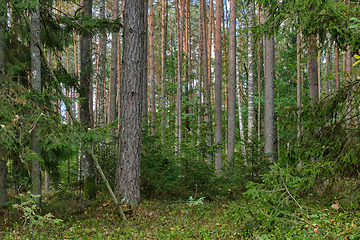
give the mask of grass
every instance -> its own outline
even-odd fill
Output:
[[[22,212],[10,206],[0,210],[0,239],[7,239],[360,239],[359,220],[360,214],[356,212],[347,212],[343,209],[335,209],[328,206],[313,205],[303,210],[289,207],[289,211],[272,208],[260,201],[247,201],[243,199],[236,201],[231,201],[227,199],[219,199],[215,201],[200,201],[195,204],[189,204],[189,199],[177,200],[143,200],[139,206],[124,206],[130,224],[124,224],[116,213],[114,205],[107,196],[99,193],[96,199],[92,201],[85,200],[73,193],[60,191],[49,194],[44,197],[43,209],[38,215],[44,215],[50,212],[58,219],[62,218],[63,222],[55,224],[46,223],[34,226],[31,231],[29,222],[25,222]],[[194,203],[200,197],[190,200]],[[13,198],[14,202],[19,200]]]

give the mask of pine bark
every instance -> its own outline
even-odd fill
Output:
[[[335,57],[334,61],[335,69],[334,68],[335,73],[336,89],[339,89],[340,87],[339,70],[339,51],[337,43],[335,43]]]
[[[214,92],[215,98],[215,139],[214,144],[217,145],[217,149],[215,152],[215,171],[220,174],[222,170],[222,149],[220,145],[222,140],[222,105],[221,101],[222,97],[221,91],[222,87],[222,72],[221,67],[222,59],[222,48],[221,33],[222,11],[222,0],[216,0],[216,16],[215,39],[215,94]]]
[[[235,142],[235,131],[236,113],[235,108],[236,110],[236,92],[235,94],[236,86],[236,0],[230,0],[230,14],[229,49],[229,69],[228,92],[228,132],[227,137],[228,135],[227,148],[227,161],[230,166],[233,166],[233,158]]]
[[[161,86],[162,84],[161,93],[161,128],[162,128],[161,132],[163,141],[164,141],[165,133],[165,114],[164,110],[165,108],[166,82],[166,53],[167,25],[167,0],[165,5],[165,0],[161,0]]]
[[[150,71],[150,99],[151,119],[151,129],[152,135],[156,135],[156,127],[155,129],[156,123],[155,94],[155,64],[154,43],[154,26],[153,5],[153,0],[149,0],[149,51]]]
[[[143,73],[146,53],[144,53],[144,41],[146,32],[145,27],[145,6],[143,1],[139,0],[124,0],[123,18],[124,34],[123,41],[124,45],[123,58],[123,74],[120,94],[121,98],[120,113],[121,117],[119,134],[120,148],[117,164],[115,180],[115,193],[118,199],[126,203],[138,204],[140,201],[140,166],[141,148],[142,126],[142,111],[143,99],[142,92],[143,82],[145,81]]]
[[[40,43],[40,13],[39,2],[37,1],[35,6],[35,10],[31,14],[31,28],[30,26],[31,40],[30,48],[31,54],[31,77],[32,89],[36,91],[41,92],[41,66]],[[31,174],[32,184],[32,193],[35,195],[39,195],[40,197],[36,197],[36,202],[39,207],[41,202],[41,167],[38,158],[34,157],[32,160]],[[39,142],[37,134],[37,128],[35,127],[31,134],[31,149],[35,154],[40,155]]]

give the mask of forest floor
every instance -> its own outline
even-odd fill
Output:
[[[123,206],[130,223],[123,222],[117,213],[114,205],[107,196],[100,194],[92,201],[85,200],[75,194],[64,191],[48,194],[44,198],[42,211],[37,213],[31,210],[32,206],[31,202],[22,206],[22,211],[11,206],[0,210],[0,239],[138,239],[360,239],[360,212],[346,212],[340,205],[324,206],[315,202],[309,203],[305,210],[301,209],[293,211],[280,211],[280,215],[275,211],[256,203],[243,200],[232,201],[227,199],[221,199],[210,201],[190,197],[184,200],[144,200],[136,207]],[[55,219],[63,220],[58,223]],[[53,217],[45,215],[51,213]]]

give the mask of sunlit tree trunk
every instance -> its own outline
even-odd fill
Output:
[[[230,0],[230,18],[229,41],[229,69],[228,92],[228,132],[227,137],[228,135],[227,148],[227,161],[232,168],[233,164],[233,158],[235,142],[235,137],[236,107],[236,93],[235,95],[236,87],[236,0]]]
[[[144,24],[146,33],[144,36],[143,42],[144,48],[143,55],[144,53],[143,60],[143,67],[144,65],[142,79],[144,79],[142,87],[142,98],[143,96],[142,103],[142,116],[144,121],[148,120],[147,119],[146,114],[147,116],[148,108],[148,97],[147,99],[148,93],[148,56],[147,58],[148,50],[148,10],[149,4],[148,0],[143,0],[144,8]]]
[[[257,116],[257,129],[258,143],[260,143],[261,135],[261,117],[262,119],[261,112],[261,51],[261,38],[259,38],[257,42],[257,49],[256,53],[257,57],[257,87],[258,97]],[[261,13],[262,11],[259,3],[257,6],[257,23],[258,27],[260,25],[261,17]]]
[[[216,0],[216,17],[215,40],[215,94],[214,92],[215,100],[215,139],[214,144],[217,145],[217,149],[215,152],[215,171],[220,174],[222,170],[222,150],[221,146],[222,136],[222,105],[221,101],[222,95],[222,72],[221,68],[222,48],[221,33],[222,11],[222,0]]]
[[[165,114],[164,110],[165,108],[166,82],[166,49],[167,29],[167,0],[165,5],[165,0],[161,0],[161,80],[161,87],[162,85],[161,92],[161,127],[162,139],[164,143],[165,133]]]
[[[150,73],[149,78],[150,76],[150,93],[151,123],[152,134],[155,135],[156,131],[155,127],[156,123],[155,94],[155,65],[154,44],[154,26],[153,5],[153,0],[149,0],[149,49]]]
[[[308,62],[309,82],[309,95],[312,102],[315,102],[319,100],[318,91],[318,72],[317,74],[318,68],[317,60],[316,43],[316,35],[314,34],[309,37],[308,48]]]
[[[144,41],[146,32],[145,27],[145,6],[143,1],[139,0],[125,0],[123,12],[124,32],[123,42],[124,46],[123,55],[123,75],[120,93],[121,97],[120,114],[121,116],[119,138],[120,143],[119,145],[120,149],[116,169],[115,184],[114,191],[118,199],[125,203],[139,204],[140,200],[140,166],[141,148],[142,126],[142,115],[143,101],[143,82],[145,81],[143,72],[146,54],[144,51]]]
[[[91,119],[91,111],[92,107],[90,99],[92,98],[91,85],[92,64],[91,51],[91,37],[90,33],[82,32],[80,36],[80,85],[79,96],[81,100],[80,103],[80,121],[82,125],[88,128],[92,128]],[[95,172],[93,160],[87,150],[83,150],[81,157],[81,163],[82,171],[84,179],[84,196],[87,198],[93,198],[96,193],[94,192],[95,176],[94,174]],[[83,11],[85,16],[90,17],[92,16],[92,0],[83,0]]]
[[[111,59],[110,74],[109,97],[109,111],[108,115],[109,121],[107,122],[111,123],[117,120],[117,99],[118,71],[119,71],[118,66],[118,33],[112,33],[111,46]],[[115,127],[110,128],[110,135],[112,143],[111,148],[114,154],[116,152],[116,148],[118,141]],[[119,0],[113,0],[113,14],[112,18],[114,19],[118,18],[119,10]]]
[[[248,91],[248,142],[251,143],[252,141],[253,135],[254,129],[253,131],[254,125],[254,109],[253,84],[254,86],[253,80],[254,76],[253,65],[254,58],[253,60],[253,33],[252,33],[254,13],[254,1],[250,0],[248,4],[248,87],[247,85]]]
[[[331,55],[330,50],[331,46],[329,36],[327,39],[327,46],[328,46],[326,50],[326,79],[325,77],[326,85],[326,95],[329,95],[330,93],[330,81],[329,77],[331,73]]]
[[[200,0],[199,3],[199,26],[198,30],[199,34],[198,58],[198,74],[197,85],[198,91],[197,95],[198,99],[197,104],[198,102],[198,109],[197,122],[198,126],[197,133],[197,142],[198,146],[200,146],[202,139],[201,140],[202,116],[203,113],[202,108],[202,89],[203,75],[203,71],[207,71],[206,70],[203,66],[204,46],[204,26],[205,20],[203,19],[204,17],[204,11],[205,7],[203,7],[204,3],[204,0]],[[198,158],[200,157],[199,155]]]
[[[41,92],[41,66],[40,43],[40,14],[39,1],[36,1],[35,10],[31,14],[31,26],[30,30],[31,36],[31,72],[31,77],[32,89],[36,91]],[[32,183],[32,193],[35,195],[39,195],[40,197],[36,197],[36,201],[37,205],[40,205],[41,201],[41,168],[39,160],[36,157],[32,159],[31,175]],[[35,129],[31,133],[31,150],[36,154],[40,155],[39,140],[37,135],[38,133],[37,128],[33,128]]]

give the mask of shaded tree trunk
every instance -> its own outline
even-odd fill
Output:
[[[105,98],[104,89],[106,78],[106,63],[107,41],[107,37],[106,30],[102,29],[100,33],[100,45],[101,49],[100,50],[99,63],[99,67],[98,90],[98,98],[99,106],[97,115],[98,115],[97,119],[99,120],[98,125],[102,127],[105,125],[105,101],[104,103]],[[105,13],[106,12],[105,5],[105,0],[101,0],[100,3],[100,16],[101,20],[106,18]]]
[[[117,78],[119,69],[118,69],[118,33],[112,33],[111,46],[111,58],[110,75],[109,98],[109,114],[108,112],[109,120],[109,124],[117,120],[117,88],[118,80]],[[116,148],[118,141],[116,134],[116,128],[112,127],[110,130],[110,135],[112,143],[112,149],[114,154],[116,154]],[[119,10],[119,0],[113,0],[113,19],[118,18]]]
[[[222,82],[222,73],[221,66],[222,50],[221,33],[222,11],[222,0],[216,0],[216,16],[215,39],[215,95],[215,139],[214,144],[217,145],[217,149],[215,152],[215,171],[220,174],[222,170],[222,150],[221,146],[222,136],[222,105],[221,101],[222,95],[221,96]]]
[[[91,34],[85,31],[80,34],[80,83],[79,96],[82,100],[80,103],[80,121],[82,125],[88,128],[92,128],[91,119],[91,111],[92,107],[91,102],[92,95],[91,80],[92,69],[91,46]],[[87,198],[91,198],[95,197],[95,178],[94,171],[95,173],[94,165],[93,161],[87,150],[84,150],[81,155],[81,162],[82,172],[84,180],[84,196]],[[92,17],[92,0],[83,0],[83,14],[88,17]]]
[[[274,38],[271,36],[264,36],[264,69],[265,85],[265,89],[264,120],[264,136],[265,140],[264,145],[264,151],[267,156],[272,164],[275,163],[273,155],[274,153],[274,95],[274,78],[275,74],[274,67],[275,58],[274,50],[275,52],[274,43]]]
[[[6,1],[1,1],[0,4],[0,82],[4,81],[5,75],[6,53],[6,43],[5,38],[6,22],[4,18],[6,19],[6,9],[7,11]],[[4,147],[0,146],[0,208],[4,206],[6,206],[5,205],[7,201],[7,178],[6,155],[6,150]]]
[[[31,34],[31,77],[32,89],[36,91],[41,92],[41,66],[40,43],[40,13],[39,2],[37,1],[35,6],[35,10],[31,14],[31,26],[30,30]],[[39,207],[41,202],[41,168],[39,160],[36,157],[32,159],[31,177],[32,181],[32,193],[35,195],[39,195],[40,197],[36,197],[36,202]],[[37,134],[37,128],[35,127],[31,134],[31,149],[35,154],[40,155],[39,142]]]
[[[318,88],[318,72],[317,74],[318,68],[317,60],[316,41],[316,36],[314,33],[313,35],[309,37],[308,48],[308,62],[309,82],[309,95],[312,102],[314,102],[319,101]]]
[[[167,0],[165,5],[165,0],[161,0],[161,86],[162,84],[161,93],[161,126],[162,130],[161,130],[163,142],[164,142],[165,135],[164,137],[165,131],[165,114],[164,110],[165,108],[166,82],[166,53],[167,25],[167,5],[168,1]]]
[[[146,54],[144,51],[144,41],[146,32],[145,27],[145,6],[143,1],[139,0],[125,0],[123,12],[124,34],[123,41],[124,45],[123,58],[123,75],[120,93],[121,97],[120,113],[121,117],[119,135],[119,145],[120,149],[117,163],[115,181],[115,193],[118,199],[126,203],[138,204],[140,201],[140,166],[141,148],[142,126],[142,111],[143,99],[142,93],[143,82],[145,81],[143,72]]]
[[[339,51],[337,43],[335,43],[335,57],[334,61],[335,69],[334,68],[335,73],[336,89],[339,89],[340,87],[339,70]]]
[[[231,168],[233,165],[233,158],[235,142],[235,131],[236,113],[235,108],[236,110],[236,92],[235,94],[236,88],[236,0],[230,0],[230,18],[229,41],[229,69],[228,92],[228,132],[227,137],[228,135],[227,148],[227,161]]]

